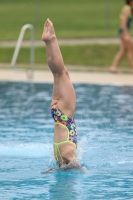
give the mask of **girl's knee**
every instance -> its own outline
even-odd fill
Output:
[[[69,76],[69,74],[66,68],[64,67],[61,72],[60,74],[64,76],[70,77]]]
[[[64,71],[66,77],[69,78],[70,78],[69,74],[67,70]]]

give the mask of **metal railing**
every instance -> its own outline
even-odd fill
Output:
[[[13,57],[12,58],[11,65],[12,69],[20,72],[21,71],[25,71],[27,75],[27,79],[33,80],[31,79],[33,79],[34,69],[34,29],[33,25],[29,24],[25,24],[22,28],[19,35],[15,50],[14,51]],[[28,70],[24,70],[16,68],[16,66],[15,66],[18,55],[22,42],[26,29],[30,28],[28,29],[30,29],[30,69]]]

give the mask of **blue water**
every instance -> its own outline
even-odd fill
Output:
[[[53,120],[50,115],[49,108],[51,99],[52,85],[47,83],[43,84],[4,82],[0,82],[0,200],[11,199],[11,200],[22,199],[27,200],[31,199],[56,200],[71,200],[114,199],[118,200],[133,199],[133,87],[81,84],[74,84],[77,97],[77,105],[75,114],[75,118],[79,135],[78,138],[78,147],[77,156],[85,171],[84,172],[77,170],[58,171],[43,175],[42,172],[56,165],[54,160],[52,143],[53,139]]]

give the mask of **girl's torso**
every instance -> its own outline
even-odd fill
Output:
[[[58,107],[57,103],[55,103],[55,104],[51,106],[51,114],[55,122],[54,139],[54,147],[55,157],[58,163],[63,163],[63,159],[64,160],[62,156],[62,152],[67,148],[68,149],[73,148],[73,150],[74,152],[77,146],[77,134],[76,125],[74,119],[75,118],[70,118],[61,111]]]
[[[59,134],[60,136],[60,133],[62,137],[59,138],[60,141],[60,139],[64,141],[69,141],[75,144],[76,146],[77,142],[77,133],[76,126],[74,118],[70,118],[66,115],[59,109],[57,105],[56,106],[51,108],[51,114],[55,122],[55,133]],[[66,138],[62,139],[61,138],[65,137],[67,138],[65,139]],[[65,135],[66,135],[65,133],[67,133],[67,137]],[[63,133],[64,131],[64,134]]]
[[[133,16],[131,12],[131,7],[127,5],[123,7],[120,14],[120,23],[121,21],[120,26],[118,33],[121,34],[123,33],[122,22],[122,21],[124,18],[125,17],[124,13],[125,9],[128,9],[130,14],[129,15],[129,16],[126,22],[126,26],[127,30],[130,30],[131,24],[133,20]]]

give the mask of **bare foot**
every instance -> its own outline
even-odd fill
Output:
[[[119,73],[117,69],[113,67],[112,66],[109,70],[110,73],[114,73],[115,74]]]
[[[47,19],[44,25],[43,33],[42,36],[42,40],[46,42],[50,41],[51,40],[56,37],[55,35],[54,26],[53,28],[53,23],[48,19]]]

